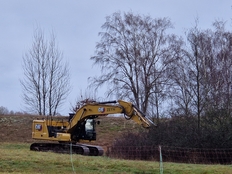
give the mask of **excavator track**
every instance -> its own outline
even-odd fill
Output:
[[[102,147],[98,146],[96,146],[85,144],[71,144],[71,145],[67,143],[34,143],[30,145],[30,150],[35,151],[49,152],[47,151],[58,153],[70,153],[83,155],[90,156],[102,156],[104,152],[103,151]],[[71,150],[70,148],[71,147]]]
[[[78,144],[80,143],[76,144],[77,145],[84,146],[88,148],[89,150],[89,156],[102,156],[104,152],[103,148],[101,146],[97,146],[86,144]]]

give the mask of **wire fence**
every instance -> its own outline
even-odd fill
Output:
[[[212,149],[190,148],[174,147],[166,146],[162,146],[162,157],[161,154],[161,146],[111,146],[113,147],[108,147],[108,149],[106,153],[107,156],[114,158],[126,159],[135,160],[147,160],[160,161],[161,158],[163,162],[173,162],[183,163],[206,164],[232,164],[232,148],[228,149]]]

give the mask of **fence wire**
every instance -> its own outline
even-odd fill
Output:
[[[166,146],[162,146],[162,158],[163,162],[177,162],[184,163],[205,164],[232,164],[232,148],[228,149],[212,149],[190,148],[174,147]],[[107,156],[114,158],[126,159],[135,160],[147,160],[160,161],[160,155],[159,146],[111,146],[113,147],[108,147],[108,149],[106,153]]]

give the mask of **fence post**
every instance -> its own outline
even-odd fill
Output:
[[[159,144],[159,148],[160,160],[160,174],[163,174],[163,166],[162,155],[161,146]]]

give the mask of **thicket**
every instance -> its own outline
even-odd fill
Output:
[[[208,113],[204,116],[201,117],[200,123],[200,127],[198,127],[198,118],[194,116],[176,116],[171,118],[167,118],[160,121],[159,125],[157,127],[153,128],[147,133],[143,133],[144,143],[150,145],[162,145],[179,147],[198,148],[231,148],[232,140],[232,119],[228,112],[221,111],[213,111],[215,112]]]
[[[124,154],[118,157],[126,158],[149,159],[155,159],[159,160],[158,146],[164,147],[164,154],[171,151],[176,154],[174,154],[167,160],[172,161],[176,161],[177,155],[176,153],[181,156],[179,161],[183,162],[187,162],[186,160],[194,161],[199,163],[203,162],[212,163],[231,163],[230,155],[232,155],[231,151],[232,137],[232,119],[229,112],[222,110],[208,112],[203,117],[202,115],[200,122],[200,128],[198,124],[199,119],[195,116],[175,116],[168,118],[164,118],[159,120],[159,124],[155,127],[153,127],[147,131],[142,131],[135,133],[130,132],[123,134],[120,138],[116,139],[111,149],[111,155],[119,152],[123,150]],[[223,150],[222,155],[221,154],[222,159],[216,159],[218,155],[217,150]],[[181,152],[184,148],[189,149],[196,149],[185,152]],[[194,152],[196,154],[194,155],[189,155],[190,151]],[[179,147],[179,151],[174,152],[173,149],[177,150]],[[198,158],[202,161],[200,161],[195,158]],[[208,152],[210,148],[212,151]],[[204,158],[204,161],[201,160]],[[198,157],[196,157],[197,153]]]
[[[200,123],[200,127],[198,127],[198,118],[195,116],[175,116],[170,118],[166,118],[160,119],[159,124],[151,128],[147,131],[143,131],[138,133],[133,133],[129,132],[124,134],[120,138],[115,141],[115,145],[144,145],[148,146],[153,145],[161,145],[178,147],[199,148],[231,148],[232,140],[232,118],[228,112],[224,111],[213,111],[201,117]]]

